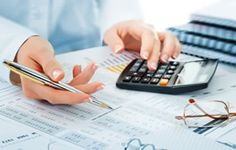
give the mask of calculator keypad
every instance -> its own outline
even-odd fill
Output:
[[[175,61],[171,61],[167,63],[159,63],[156,70],[149,70],[147,66],[147,61],[142,59],[135,59],[130,62],[120,75],[116,83],[117,88],[132,90],[161,93],[176,94],[193,91],[205,88],[207,87],[216,70],[218,63],[218,59],[206,59],[190,61],[181,62]],[[193,80],[190,76],[197,77]],[[197,69],[195,69],[196,65],[198,66]],[[190,78],[191,82],[188,81]],[[206,79],[203,81],[202,79]]]
[[[164,86],[168,85],[168,84],[176,70],[179,65],[179,62],[172,61],[168,63],[164,64],[159,64],[158,68],[155,70],[149,70],[147,66],[147,60],[137,59],[135,63],[130,67],[129,71],[125,77],[124,75],[123,82],[130,82],[135,83],[148,84]]]

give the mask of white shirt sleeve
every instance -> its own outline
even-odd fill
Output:
[[[105,31],[113,25],[119,22],[129,20],[142,20],[143,18],[142,12],[140,6],[139,0],[102,0],[101,9],[101,10],[99,13],[100,16],[98,21],[97,21],[100,26],[101,30],[101,36],[103,36]],[[103,37],[102,38],[103,40]]]
[[[25,41],[30,37],[37,34],[30,30],[22,26],[7,19],[0,16],[0,78],[9,82],[10,82],[10,71],[4,66],[3,61],[6,59],[12,60],[13,61],[18,50]]]

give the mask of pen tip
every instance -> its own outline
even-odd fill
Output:
[[[112,110],[114,109],[110,106],[107,107]]]
[[[110,106],[104,103],[103,102],[100,106],[104,108],[107,108],[112,110],[114,109]]]

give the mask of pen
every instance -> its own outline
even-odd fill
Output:
[[[9,60],[4,60],[4,62],[3,62],[10,70],[19,75],[31,80],[36,83],[43,85],[46,85],[51,87],[68,91],[75,93],[81,93],[83,92],[63,82],[59,81],[60,82],[55,82],[50,79],[45,75],[32,69],[17,63]],[[96,97],[92,96],[91,97],[91,103],[103,108],[112,109],[114,109],[113,108],[104,102],[98,100]]]

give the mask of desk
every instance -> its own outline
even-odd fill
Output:
[[[220,62],[219,68],[220,68],[231,73],[236,73],[236,67],[234,66],[221,63]]]

